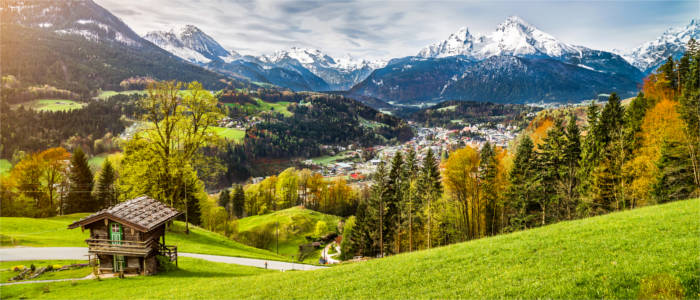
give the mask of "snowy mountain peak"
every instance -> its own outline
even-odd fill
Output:
[[[655,40],[649,41],[630,51],[623,51],[619,53],[630,63],[641,70],[645,73],[649,73],[657,68],[670,56],[678,58],[685,52],[688,41],[692,38],[700,41],[700,25],[697,19],[691,19],[688,25],[680,27],[670,28],[666,30]]]
[[[146,34],[144,38],[155,44],[165,50],[179,57],[194,63],[207,63],[213,60],[218,59],[229,62],[241,56],[234,51],[229,51],[222,47],[218,42],[194,25],[184,25],[184,26],[172,28],[166,31],[153,31]]]
[[[450,35],[447,40],[433,44],[423,49],[417,54],[421,57],[445,57],[461,55],[480,60],[494,56],[502,55],[525,56],[541,56],[560,57],[567,54],[580,52],[581,47],[569,45],[538,29],[517,16],[511,16],[497,26],[495,31],[486,35],[476,34],[471,34],[466,27],[461,28],[456,32]]]

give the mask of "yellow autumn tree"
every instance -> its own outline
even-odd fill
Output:
[[[633,207],[650,204],[651,198],[649,192],[659,170],[655,164],[661,156],[661,148],[664,142],[680,142],[684,140],[684,123],[676,110],[677,102],[667,99],[661,99],[656,105],[645,114],[642,125],[640,135],[642,142],[642,146],[637,150],[633,160],[629,161],[624,167],[624,171],[633,179],[629,191]]]

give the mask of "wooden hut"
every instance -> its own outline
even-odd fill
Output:
[[[179,211],[147,196],[142,196],[118,204],[95,213],[69,225],[69,229],[80,227],[83,230],[90,229],[90,238],[86,240],[90,254],[96,255],[99,260],[99,273],[123,272],[128,273],[153,274],[157,272],[158,266],[156,255],[162,255],[177,263],[177,246],[165,245],[165,229],[166,223],[181,214]]]

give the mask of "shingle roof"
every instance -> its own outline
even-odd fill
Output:
[[[145,232],[149,231],[175,217],[182,213],[171,207],[149,197],[145,196],[141,196],[136,198],[123,202],[108,208],[104,209],[71,224],[67,227],[71,229],[108,218],[126,225],[129,225],[141,231]]]

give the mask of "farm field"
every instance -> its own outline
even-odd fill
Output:
[[[274,235],[279,227],[279,254],[290,259],[298,258],[299,250],[299,245],[310,243],[305,236],[313,236],[317,221],[324,221],[327,225],[327,232],[335,232],[340,217],[326,214],[300,207],[293,207],[288,209],[277,211],[267,214],[247,217],[239,220],[239,235],[244,236],[253,232],[265,229],[271,230]],[[316,252],[309,256],[302,262],[307,263],[318,263],[320,250]],[[272,252],[277,252],[277,246],[274,239],[270,244],[267,245],[266,249]]]
[[[243,140],[245,136],[245,130],[238,129],[234,128],[216,127],[212,127],[212,130],[220,136],[225,139],[231,140],[239,142],[243,141]]]
[[[350,151],[346,151],[340,153],[333,156],[328,156],[328,155],[317,157],[310,159],[315,163],[321,165],[325,165],[339,161],[344,159],[347,158],[347,153]]]
[[[700,226],[696,220],[700,209],[700,198],[610,214],[581,220],[569,221],[525,231],[357,263],[322,270],[299,272],[274,272],[237,266],[222,266],[183,258],[181,270],[163,275],[115,280],[78,282],[74,287],[69,283],[33,284],[3,287],[3,298],[115,298],[114,290],[120,290],[118,298],[179,298],[183,299],[244,298],[461,298],[625,298],[660,296],[656,294],[640,294],[640,288],[661,283],[665,288],[678,290],[689,299],[700,294],[697,247],[700,242]],[[328,282],[343,283],[329,288]]]
[[[19,106],[23,106],[29,108],[39,111],[46,111],[50,112],[63,111],[68,111],[81,108],[87,104],[79,102],[73,100],[61,99],[40,99],[20,104],[16,104],[15,107]]]
[[[78,229],[68,230],[66,226],[77,220],[88,215],[83,213],[42,219],[6,217],[0,218],[0,246],[4,247],[13,246],[56,247],[86,247],[85,240],[89,234]],[[190,234],[184,234],[184,223],[176,221],[166,234],[166,244],[178,246],[178,251],[183,252],[230,256],[278,260],[283,261],[287,259],[270,252],[241,244],[220,235],[194,226],[190,226]]]

